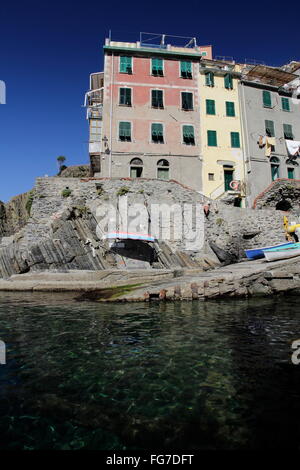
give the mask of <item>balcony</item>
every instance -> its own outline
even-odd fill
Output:
[[[102,103],[97,105],[97,104],[94,103],[94,104],[88,107],[87,112],[87,118],[89,119],[93,118],[94,119],[101,119],[102,121],[103,115],[103,107]]]

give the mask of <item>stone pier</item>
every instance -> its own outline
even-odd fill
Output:
[[[65,273],[46,272],[42,273],[30,273],[12,276],[8,279],[0,281],[0,291],[65,292],[73,292],[74,297],[84,300],[88,299],[103,302],[141,302],[149,301],[204,300],[231,297],[265,296],[286,293],[300,293],[300,256],[289,260],[270,262],[264,260],[250,261],[244,261],[204,272],[200,269],[150,270],[125,271],[117,270],[95,271],[85,271],[75,270]]]

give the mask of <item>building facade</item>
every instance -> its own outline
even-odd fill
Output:
[[[211,46],[203,47],[183,48],[168,46],[159,49],[142,47],[140,43],[117,43],[107,40],[104,49],[105,56],[104,60],[102,118],[100,145],[94,146],[90,139],[90,153],[94,176],[173,179],[198,190],[202,189],[200,150],[200,125],[198,77],[199,63],[203,53],[211,58]],[[90,109],[93,109],[93,98],[96,92],[88,93]],[[93,121],[90,116],[90,138]]]
[[[90,75],[90,88],[86,95],[87,116],[89,123],[89,149],[92,177],[143,178],[175,180],[200,192],[211,199],[226,199],[232,203],[244,207],[252,206],[255,199],[271,182],[278,178],[300,179],[300,170],[297,159],[300,154],[300,80],[300,62],[293,62],[279,68],[260,65],[241,64],[231,60],[212,59],[212,46],[197,46],[195,42],[184,47],[161,44],[152,46],[141,42],[117,42],[107,39],[104,48],[104,71]]]
[[[220,198],[226,194],[236,197],[238,205],[244,205],[243,200],[242,184],[245,180],[244,155],[239,94],[239,84],[240,76],[239,67],[232,62],[203,59],[200,64],[199,80],[201,136],[201,155],[203,168],[202,173],[203,193],[213,199]]]
[[[247,177],[247,188],[246,193],[247,205],[251,207],[256,197],[277,178],[300,179],[299,159],[297,150],[300,144],[300,100],[297,98],[298,94],[292,84],[297,78],[297,73],[288,73],[282,69],[268,68],[264,66],[256,67],[255,74],[253,68],[243,77],[240,84],[242,107],[242,116],[246,154],[245,162]],[[255,81],[251,80],[253,75],[255,75]]]

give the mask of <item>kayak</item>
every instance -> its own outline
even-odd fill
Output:
[[[293,257],[300,256],[300,243],[297,243],[292,246],[284,248],[273,249],[269,250],[264,250],[264,255],[267,261],[274,261],[278,260],[291,258]]]
[[[293,242],[288,242],[274,246],[264,247],[253,249],[245,250],[245,255],[246,253],[247,258],[252,260],[262,258],[264,257],[264,250],[268,250],[275,249],[283,247],[287,247],[294,244]]]

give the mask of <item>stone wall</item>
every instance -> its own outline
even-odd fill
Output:
[[[202,207],[208,202],[204,196],[174,181],[135,179],[111,179],[50,177],[38,178],[32,194],[33,198],[29,218],[25,226],[10,238],[3,238],[0,247],[0,278],[30,271],[83,269],[87,270],[148,268],[169,269],[181,267],[209,269],[221,263],[226,264],[237,261],[244,256],[244,250],[256,246],[264,246],[284,242],[283,215],[280,211],[268,210],[257,211],[232,207],[216,201],[211,203],[210,212],[204,220],[204,244],[200,234],[196,233],[196,243],[191,250],[182,239],[159,239],[151,245],[151,250],[145,249],[143,242],[127,243],[120,249],[107,240],[102,239],[97,231],[100,223],[96,211],[109,204],[117,208],[116,213],[120,212],[120,204],[126,200],[129,209],[139,202],[148,215],[143,233],[152,233],[151,204],[165,204],[166,208],[170,206],[199,205],[203,217]],[[178,223],[171,217],[171,235]]]
[[[295,180],[283,178],[276,180],[271,184],[261,193],[255,199],[253,204],[253,208],[260,209],[268,208],[285,210],[286,211],[298,212],[300,215],[300,180]]]
[[[236,260],[245,257],[244,250],[260,246],[276,245],[285,241],[285,234],[283,224],[283,213],[272,209],[256,210],[228,206],[214,201],[211,206],[211,211],[206,220],[206,235],[210,245],[215,244],[220,248],[232,255],[232,260]]]

